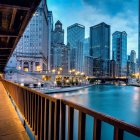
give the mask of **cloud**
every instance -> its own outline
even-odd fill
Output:
[[[77,22],[85,26],[86,28],[86,37],[90,36],[89,35],[89,27],[100,23],[101,22],[105,22],[110,25],[111,25],[111,33],[112,33],[118,30],[119,31],[126,31],[128,35],[128,55],[133,48],[137,53],[138,47],[138,11],[138,0],[67,0],[67,4],[61,0],[62,3],[60,4],[55,0],[49,0],[51,4],[52,3],[49,9],[53,11],[54,18],[54,22],[58,19],[62,21],[64,29],[65,29],[65,43],[66,41],[66,33],[67,27]]]
[[[96,7],[97,9],[101,9],[105,12],[111,15],[115,15],[120,12],[125,12],[127,6],[130,10],[130,8],[132,9],[136,9],[136,8],[138,4],[138,0],[82,0],[84,3],[92,7]]]
[[[123,7],[123,10],[118,11],[117,10],[115,15],[111,13],[106,12],[106,10],[98,8],[98,4],[95,6],[91,5],[90,0],[89,1],[89,3],[87,4],[86,5],[84,1],[83,9],[79,12],[77,16],[81,22],[81,23],[87,27],[88,27],[101,23],[99,22],[104,22],[110,25],[111,25],[111,33],[115,32],[116,31],[126,31],[128,35],[128,47],[127,51],[129,55],[131,50],[135,50],[137,53],[138,47],[138,18],[137,9],[135,9],[127,8],[130,6],[130,2],[128,5],[127,1],[125,7]],[[89,27],[88,29],[86,32],[86,36],[89,36]],[[112,0],[112,2],[116,1],[117,0]],[[88,2],[88,0],[83,0],[87,2]],[[102,2],[106,1],[106,0],[102,0]],[[124,10],[125,10],[125,12],[121,12]],[[95,0],[91,1],[93,2]],[[132,0],[134,1],[136,0]],[[107,0],[108,1],[110,0]],[[112,13],[112,10],[111,11]]]

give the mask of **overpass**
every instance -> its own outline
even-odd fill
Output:
[[[1,78],[0,80],[0,135],[0,139],[27,140],[28,136],[24,133],[25,135],[19,132],[25,132],[21,126],[19,122],[19,118],[12,118],[10,122],[3,123],[8,114],[8,116],[13,115],[15,111],[10,103],[12,101],[15,107],[18,112],[22,117],[24,123],[23,124],[29,127],[30,130],[34,136],[35,139],[42,140],[63,140],[67,139],[69,140],[73,140],[74,130],[74,125],[75,123],[74,118],[76,109],[78,113],[78,140],[85,140],[86,131],[85,130],[87,124],[86,117],[89,116],[93,119],[92,127],[89,127],[94,130],[92,132],[93,140],[101,140],[102,128],[102,123],[104,122],[114,127],[113,132],[113,140],[123,140],[125,132],[135,135],[140,138],[140,128],[126,123],[109,116],[103,114],[74,103],[67,100],[58,99],[35,91],[30,89],[11,82],[5,80]],[[3,72],[7,62],[16,46],[26,27],[29,21],[40,2],[40,0],[0,0],[0,71]],[[3,99],[7,103],[6,107],[1,107],[3,104]],[[10,112],[5,110],[9,107],[11,111],[9,115],[8,113]],[[16,130],[17,134],[15,137],[15,130]],[[2,83],[5,88],[2,87],[1,83]],[[11,100],[11,101],[7,98],[8,96]],[[66,129],[66,123],[68,127]],[[16,136],[19,134],[21,136]]]
[[[119,81],[126,83],[127,85],[128,81],[128,78],[119,78],[105,77],[92,77],[94,78],[90,78],[91,83],[92,82],[96,82],[94,81],[100,80],[102,82],[100,83],[111,82],[121,82]]]

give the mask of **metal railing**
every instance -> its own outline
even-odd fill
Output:
[[[79,112],[78,115],[78,140],[84,140],[86,139],[85,136],[86,117],[87,115],[93,118],[94,120],[93,125],[93,140],[101,140],[102,122],[106,122],[108,124],[112,125],[114,128],[114,140],[123,140],[124,138],[124,131],[129,132],[129,133],[137,136],[140,137],[140,128],[126,123],[122,121],[120,121],[112,117],[104,115],[104,114],[94,111],[82,106],[72,102],[65,100],[62,99],[61,102],[61,136],[61,140],[65,140],[66,136],[65,137],[66,131],[66,121],[67,119],[68,121],[68,140],[73,140],[74,128],[74,110],[76,110]],[[68,111],[66,111],[66,107],[68,107]],[[66,115],[68,118],[66,119]],[[66,114],[67,112],[67,115]]]
[[[2,80],[4,86],[10,96],[11,96],[22,115],[26,122],[27,123],[38,140],[57,140],[61,139],[62,140],[68,139],[69,140],[73,140],[74,130],[74,110],[77,110],[79,112],[78,117],[78,140],[86,140],[85,136],[86,130],[85,132],[86,124],[86,117],[87,115],[93,118],[94,119],[93,126],[94,124],[93,131],[93,140],[101,140],[102,122],[106,122],[108,124],[112,125],[114,128],[114,140],[123,140],[124,134],[124,132],[129,132],[129,133],[137,136],[140,137],[140,127],[137,127],[126,123],[105,115],[89,109],[87,108],[72,102],[62,99],[61,100],[50,96],[45,94],[40,93],[25,87],[23,87],[17,84],[4,80]],[[68,135],[66,136],[67,132],[66,131],[68,128]],[[65,109],[68,108],[68,111]],[[66,124],[67,122],[68,126]]]
[[[54,140],[59,140],[59,131],[60,109],[60,100],[57,99],[35,91],[25,87],[23,87],[17,84],[4,80],[2,80],[2,82],[5,88],[10,96],[13,100],[27,124],[28,124],[30,128],[38,140],[47,140],[45,139]]]

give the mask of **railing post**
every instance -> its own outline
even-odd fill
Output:
[[[59,126],[60,122],[60,100],[56,100],[55,105],[55,118],[54,122],[55,120],[54,124],[55,122],[54,127],[54,140],[59,140],[59,133],[60,127],[59,129],[60,124]]]
[[[73,131],[74,127],[73,129],[74,123],[74,109],[72,107],[68,107],[68,140],[73,140],[73,132],[74,130]]]
[[[54,102],[50,101],[50,110],[49,123],[50,123],[49,126],[49,140],[54,140],[54,114],[55,106]]]
[[[45,117],[44,122],[45,126],[44,131],[44,139],[47,140],[49,139],[49,114],[50,110],[49,105],[49,101],[47,98],[45,101],[45,110],[44,114],[45,112],[44,116],[45,114],[44,119]]]
[[[65,140],[65,136],[66,130],[65,132],[66,126],[65,127],[66,123],[66,106],[61,100],[61,121],[60,119],[61,125],[61,134],[60,132],[61,136],[61,140]]]
[[[93,140],[101,140],[101,120],[99,120],[95,118],[94,119],[94,125],[93,136]]]
[[[123,140],[123,136],[124,132],[123,130],[118,128],[119,127],[115,127],[114,130],[114,140]]]
[[[79,118],[78,123],[79,121],[78,126],[78,140],[85,140],[85,130],[86,124],[85,126],[86,118],[86,114],[80,111],[79,112]]]

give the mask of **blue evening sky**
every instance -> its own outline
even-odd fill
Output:
[[[89,37],[89,27],[97,24],[101,22],[104,22],[110,25],[111,25],[111,34],[115,31],[126,31],[128,35],[128,50],[127,52],[129,55],[131,50],[135,50],[137,53],[138,47],[138,0],[47,0],[48,8],[49,10],[53,12],[54,24],[58,19],[62,22],[64,30],[65,30],[65,43],[66,41],[66,37],[67,27],[75,23],[79,23],[85,26],[86,28],[86,33],[85,37]]]

